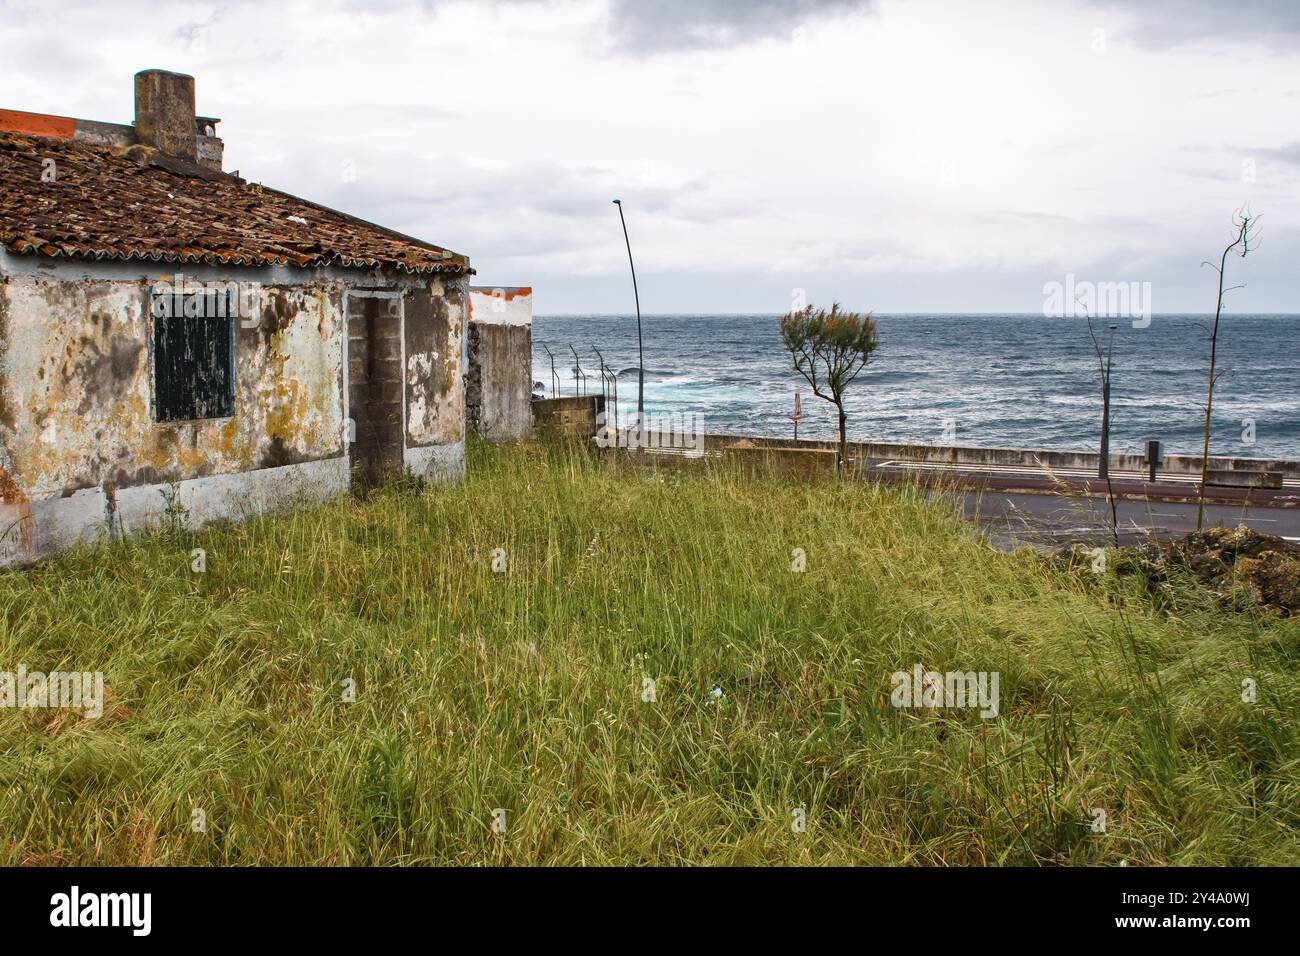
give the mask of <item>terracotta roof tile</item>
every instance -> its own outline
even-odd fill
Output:
[[[466,257],[296,197],[137,146],[124,149],[68,140],[0,132],[0,243],[12,253],[183,263],[391,268],[406,272],[473,274]],[[54,182],[41,181],[46,159],[54,160]]]

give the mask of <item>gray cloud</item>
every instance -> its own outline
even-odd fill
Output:
[[[132,117],[132,72],[147,65],[184,70],[197,76],[199,111],[223,117],[227,165],[244,176],[468,254],[485,284],[532,284],[542,311],[630,309],[623,236],[611,198],[625,200],[644,306],[657,311],[780,311],[794,289],[883,311],[1037,309],[1044,281],[1071,272],[1100,280],[1139,279],[1157,284],[1157,310],[1204,309],[1215,292],[1199,263],[1224,243],[1226,215],[1247,198],[1264,214],[1268,236],[1233,307],[1295,311],[1300,233],[1300,143],[1276,119],[1299,92],[1292,62],[1300,11],[1248,1],[1223,9],[1202,0],[1059,0],[1062,22],[1071,30],[1058,72],[1044,55],[1048,17],[1016,18],[1033,0],[973,5],[964,0],[774,0],[635,3],[622,0],[333,0],[279,4],[238,0],[201,4],[61,0],[55,25],[41,0],[0,0],[0,58],[7,68],[0,106],[119,121]],[[1097,83],[1087,33],[1094,26],[1135,49],[1103,64],[1115,83]],[[886,84],[911,68],[927,82]],[[808,30],[801,51],[787,42],[800,26]],[[1246,159],[1258,160],[1253,180],[1242,179]],[[982,66],[980,56],[997,58],[1007,69]]]
[[[669,50],[725,47],[768,38],[788,37],[805,22],[819,17],[865,12],[873,6],[872,0],[690,0],[612,0],[608,27],[614,48],[628,52],[652,53]]]
[[[1300,142],[1294,142],[1277,148],[1268,148],[1256,149],[1253,153],[1273,159],[1286,164],[1300,167]]]
[[[1163,49],[1183,45],[1229,40],[1257,40],[1273,46],[1292,46],[1300,34],[1300,4],[1293,0],[1141,0],[1089,0],[1091,6],[1112,13],[1124,14],[1133,17],[1131,37],[1138,46],[1153,49]]]

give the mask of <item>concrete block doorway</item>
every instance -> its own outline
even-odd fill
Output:
[[[353,486],[365,490],[402,474],[404,461],[403,318],[402,300],[397,293],[364,292],[347,294],[345,307],[347,319],[347,384],[349,447]]]

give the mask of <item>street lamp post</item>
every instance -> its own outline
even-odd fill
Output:
[[[641,318],[635,271],[621,200],[614,198],[613,203],[618,206],[621,222],[625,237],[634,289],[634,296],[636,307],[638,347],[638,390],[637,413],[637,425],[640,429],[644,411],[644,365],[642,339]]]

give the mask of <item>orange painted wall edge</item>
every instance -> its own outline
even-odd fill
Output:
[[[73,139],[76,127],[76,120],[71,118],[0,109],[0,132],[8,132],[64,139]]]

